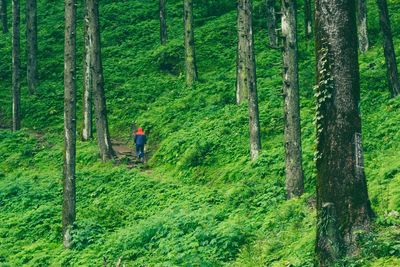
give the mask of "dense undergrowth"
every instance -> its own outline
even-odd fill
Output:
[[[281,93],[281,51],[269,49],[262,1],[255,1],[255,39],[263,151],[256,163],[249,163],[247,106],[235,106],[235,91],[236,14],[234,1],[195,1],[195,36],[200,79],[193,89],[184,87],[181,0],[168,0],[168,25],[169,41],[166,46],[159,46],[157,1],[101,1],[103,55],[110,126],[113,138],[129,141],[132,124],[143,126],[150,135],[149,149],[152,155],[148,167],[129,170],[123,165],[99,162],[95,141],[77,143],[77,220],[74,249],[65,252],[61,244],[63,95],[63,6],[53,1],[39,1],[39,49],[40,85],[36,96],[28,96],[25,82],[22,88],[23,130],[15,134],[5,130],[0,131],[0,266],[100,266],[105,255],[110,263],[121,257],[128,266],[298,266],[312,266],[314,255],[315,217],[315,187],[313,106],[314,60],[312,40],[305,40],[303,33],[303,16],[301,3],[298,18],[302,129],[306,194],[299,199],[286,201],[284,189],[283,108]],[[370,234],[359,236],[364,248],[357,257],[337,264],[343,266],[400,266],[400,131],[400,99],[389,99],[375,0],[369,3],[370,50],[360,58],[364,150],[370,197],[377,216]],[[11,36],[7,34],[0,37],[0,127],[10,126]],[[397,54],[400,54],[400,15],[397,11],[400,6],[400,1],[389,1]],[[81,57],[78,57],[78,83],[81,87]],[[82,38],[78,38],[79,54],[82,55]],[[82,22],[82,4],[79,4],[79,17]],[[83,36],[81,22],[77,36]]]

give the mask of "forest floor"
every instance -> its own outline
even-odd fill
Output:
[[[304,37],[302,4],[299,5],[299,75],[302,143],[305,193],[300,199],[286,200],[283,128],[283,99],[278,90],[282,85],[282,59],[280,50],[267,49],[268,39],[263,0],[254,1],[254,30],[261,132],[263,151],[256,162],[251,162],[248,153],[248,105],[235,105],[237,14],[235,1],[221,0],[217,1],[200,1],[195,5],[196,37],[196,53],[200,78],[193,89],[186,88],[184,79],[182,1],[170,1],[168,5],[169,41],[164,47],[159,45],[158,3],[154,1],[101,1],[102,49],[109,126],[116,157],[111,161],[101,162],[96,140],[85,142],[77,139],[76,170],[77,217],[74,248],[67,251],[63,249],[61,224],[63,179],[63,66],[64,6],[38,0],[38,11],[40,23],[39,71],[41,79],[36,95],[30,96],[24,81],[21,88],[22,131],[11,132],[11,68],[2,62],[11,62],[12,35],[7,33],[0,38],[0,163],[0,266],[102,266],[105,255],[109,266],[121,257],[127,266],[314,266],[316,222],[315,195],[316,172],[314,158],[316,129],[314,124],[315,112],[314,86],[315,82],[314,40]],[[347,260],[341,266],[400,266],[400,130],[400,98],[390,99],[385,80],[386,74],[377,6],[370,1],[368,10],[370,49],[359,57],[365,167],[370,199],[377,216],[371,233],[360,233],[361,253],[356,258]],[[149,139],[146,154],[148,162],[144,164],[136,162],[135,151],[131,136],[133,124],[143,127]],[[400,25],[399,0],[393,0],[389,6],[393,25]],[[396,51],[400,54],[400,27],[393,27]],[[81,101],[77,101],[77,133],[81,130]],[[81,64],[77,64],[77,85],[82,85]],[[78,20],[77,36],[83,36],[83,20]],[[82,53],[83,39],[77,39],[78,54]],[[81,99],[82,91],[77,89],[77,98]]]

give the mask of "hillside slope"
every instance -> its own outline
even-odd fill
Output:
[[[168,0],[168,44],[162,48],[159,44],[157,1],[101,1],[102,46],[109,120],[112,137],[130,142],[131,124],[142,126],[149,133],[151,158],[147,167],[128,170],[124,164],[99,162],[95,140],[87,143],[77,142],[77,226],[74,249],[65,252],[61,243],[61,229],[63,124],[63,4],[39,0],[39,65],[41,82],[36,96],[28,96],[25,82],[22,89],[23,130],[17,133],[0,130],[0,266],[99,266],[105,257],[114,264],[120,256],[128,266],[312,266],[314,254],[315,219],[314,112],[313,86],[314,82],[314,54],[313,41],[304,39],[302,5],[299,6],[299,45],[302,131],[306,193],[302,198],[286,202],[284,187],[283,100],[280,95],[281,81],[281,59],[279,50],[269,49],[262,0],[255,1],[255,42],[263,151],[256,163],[249,163],[247,106],[235,106],[236,14],[234,1],[197,1],[195,8],[195,36],[200,80],[193,89],[184,87],[182,23],[182,0]],[[377,216],[371,235],[359,234],[363,248],[359,257],[340,264],[344,266],[400,266],[400,260],[400,98],[390,100],[387,88],[383,52],[375,0],[369,3],[369,18],[370,50],[360,57],[362,96],[361,104],[366,172],[371,200]],[[8,127],[10,122],[11,38],[9,34],[0,37],[0,127]],[[397,54],[400,55],[400,0],[391,0],[390,5]],[[81,57],[78,57],[78,85],[82,85]],[[83,9],[81,3],[78,7],[81,22]],[[78,41],[81,56],[83,38]],[[83,36],[81,24],[77,36]]]

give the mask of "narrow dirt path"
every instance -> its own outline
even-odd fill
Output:
[[[137,159],[134,150],[134,148],[127,143],[117,139],[113,139],[111,140],[113,149],[115,153],[117,162],[121,164],[126,164],[128,168],[132,168],[146,165]]]

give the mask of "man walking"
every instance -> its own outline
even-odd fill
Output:
[[[134,141],[136,145],[136,155],[139,160],[143,162],[144,162],[144,147],[147,142],[147,138],[142,128],[138,128],[138,130],[134,135]]]

